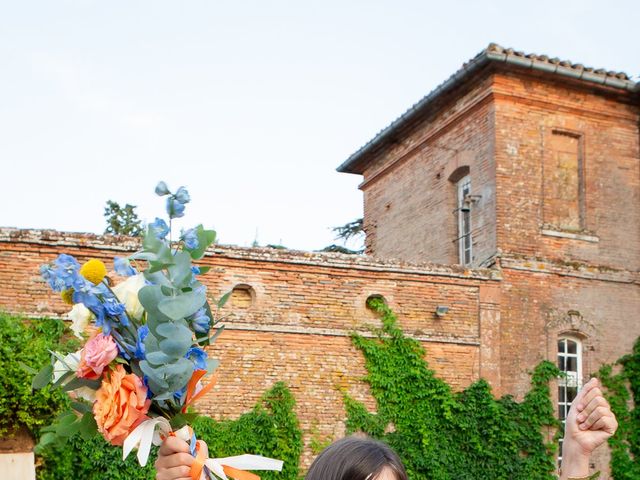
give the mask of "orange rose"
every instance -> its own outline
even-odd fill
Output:
[[[147,388],[139,377],[134,374],[127,374],[122,365],[118,364],[115,369],[105,375],[100,388],[96,393],[96,400],[93,406],[94,415],[99,430],[107,441],[114,445],[122,445],[129,433],[143,421],[147,419],[147,414],[151,401],[147,397]]]

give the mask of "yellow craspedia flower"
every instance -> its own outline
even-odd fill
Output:
[[[107,271],[105,264],[101,260],[95,259],[91,259],[84,263],[81,268],[79,272],[83,277],[92,283],[96,285],[102,282],[106,275]]]
[[[74,293],[74,289],[72,288],[68,288],[70,289],[63,290],[61,293],[61,297],[64,302],[70,305],[73,305],[74,303],[72,299],[73,293]]]

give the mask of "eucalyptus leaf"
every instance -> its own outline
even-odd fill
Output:
[[[70,421],[66,421],[70,417],[65,417],[65,421],[61,421],[56,431],[57,436],[70,437],[79,431],[80,427],[80,420],[75,415],[71,415],[74,417]]]
[[[49,384],[52,379],[53,371],[53,367],[51,364],[47,364],[36,374],[32,380],[32,389],[40,389],[44,388],[48,384]]]
[[[166,338],[161,340],[160,340],[159,344],[163,354],[173,359],[179,358],[184,356],[188,351],[192,343],[190,339],[186,341],[184,339],[176,338]]]
[[[192,265],[191,262],[191,258],[188,252],[180,251],[173,256],[173,260],[174,264],[168,267],[169,275],[174,286],[174,287],[179,288],[185,287],[190,285],[193,279],[193,273],[191,269]]]
[[[92,411],[90,410],[84,414],[80,421],[79,432],[83,439],[87,440],[94,436],[97,432],[97,425]]]
[[[156,384],[155,389],[152,385],[151,389],[154,393],[158,393],[167,389],[169,385],[165,379],[161,367],[154,367],[145,360],[141,360],[140,363],[140,367],[143,373],[148,376],[149,383]]]
[[[92,389],[97,390],[101,385],[101,380],[94,380],[84,379],[76,377],[64,385],[62,388],[65,391],[69,391],[77,389],[83,387],[88,387]]]
[[[233,290],[230,291],[226,293],[218,300],[217,305],[218,308],[222,308],[227,302],[231,296],[233,292]]]
[[[206,294],[201,290],[196,290],[186,293],[184,293],[175,297],[164,297],[158,304],[158,309],[165,315],[174,320],[185,318],[197,312],[206,302]]]
[[[211,374],[212,373],[218,368],[220,362],[216,359],[207,359],[207,373]]]
[[[163,365],[172,361],[176,358],[175,357],[171,357],[166,354],[162,351],[153,351],[155,352],[146,353],[145,357],[147,361],[151,364],[156,366]]]
[[[200,276],[206,274],[209,270],[210,272],[211,267],[209,266],[198,266]]]
[[[17,362],[17,363],[20,367],[21,368],[29,374],[32,375],[34,375],[38,373],[38,370],[20,361]]]
[[[197,260],[201,259],[204,255],[207,249],[211,244],[215,242],[216,232],[212,230],[205,230],[202,225],[197,225],[196,230],[198,241],[198,248],[190,250],[190,254],[192,259]]]
[[[52,384],[52,387],[55,388],[65,384],[68,381],[76,377],[76,372],[74,371],[67,371],[59,377],[57,381]]]

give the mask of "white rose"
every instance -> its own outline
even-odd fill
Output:
[[[77,352],[67,354],[64,358],[64,362],[59,359],[54,363],[53,378],[54,383],[58,381],[63,375],[69,372],[74,372],[74,375],[65,381],[64,385],[76,378],[75,372],[77,372],[81,357],[82,350],[78,350]],[[70,392],[77,398],[80,398],[92,403],[96,400],[96,391],[89,387],[84,386]]]
[[[77,398],[81,398],[91,403],[95,402],[96,398],[96,390],[94,390],[89,387],[81,387],[72,391]]]
[[[56,360],[53,367],[53,383],[57,382],[65,373],[70,372],[76,372],[78,368],[81,354],[81,350],[74,353],[67,354],[64,358],[64,363],[59,359]]]
[[[138,293],[141,288],[145,286],[145,280],[143,274],[138,274],[127,278],[127,279],[113,287],[112,289],[118,300],[124,304],[128,315],[137,320],[138,320],[142,317],[144,310],[138,298]]]
[[[86,328],[88,326],[93,315],[90,310],[86,308],[83,304],[79,303],[74,305],[72,309],[68,314],[68,316],[72,321],[71,329],[77,337],[83,339],[82,334]]]

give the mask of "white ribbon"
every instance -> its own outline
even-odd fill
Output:
[[[139,425],[128,435],[123,444],[123,462],[134,448],[138,448],[137,458],[141,466],[145,466],[149,456],[151,444],[160,445],[162,441],[160,434],[168,435],[172,430],[168,420],[163,417],[158,417],[146,420]],[[160,432],[155,432],[157,427]]]
[[[205,461],[205,466],[214,474],[218,477],[224,480],[228,480],[228,477],[224,474],[223,465],[242,470],[262,470],[281,471],[283,466],[283,461],[256,455],[245,454],[243,455],[213,459],[210,458]]]
[[[134,448],[138,448],[137,458],[141,466],[145,466],[148,460],[151,444],[159,446],[172,430],[169,421],[163,417],[157,417],[143,422],[128,435],[123,444],[123,460],[125,460]],[[245,454],[243,455],[220,458],[208,458],[204,463],[214,475],[224,480],[228,480],[223,469],[223,465],[242,470],[261,470],[282,471],[283,461],[256,455]],[[173,433],[177,437],[189,443],[193,432],[189,426],[185,426]]]

